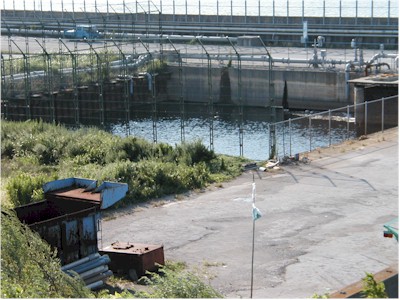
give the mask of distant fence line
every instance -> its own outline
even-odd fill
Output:
[[[398,16],[398,2],[389,0],[385,1],[361,0],[341,0],[333,5],[328,1],[311,2],[306,0],[292,0],[280,1],[272,0],[268,1],[254,0],[249,0],[237,4],[230,0],[206,0],[200,1],[174,0],[167,3],[155,0],[134,1],[124,0],[116,4],[110,4],[108,0],[71,0],[51,1],[35,0],[37,1],[25,0],[22,1],[18,0],[9,1],[3,0],[2,9],[15,10],[54,11],[60,11],[72,13],[84,11],[85,12],[100,12],[109,14],[118,13],[139,13],[185,15],[208,15],[235,16],[239,15],[246,16],[262,16],[293,17],[306,16],[310,17],[314,16],[323,17],[350,17],[354,18],[363,17],[383,17],[392,18]]]

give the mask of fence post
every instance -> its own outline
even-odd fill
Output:
[[[292,142],[291,127],[291,118],[289,118],[289,154],[291,158],[292,155]]]
[[[268,157],[271,158],[271,133],[270,135],[271,131],[271,125],[272,124],[268,123],[267,127],[269,139],[268,142],[269,143],[268,148],[269,152],[268,150]]]
[[[385,99],[386,98],[382,97],[381,116],[381,125],[382,135],[384,132],[384,103]]]
[[[283,152],[283,156],[286,156],[285,141],[285,123],[281,124],[283,125],[282,134],[282,142]]]
[[[328,122],[328,126],[329,140],[329,146],[331,146],[331,111],[329,108],[328,112],[329,116]]]
[[[369,102],[365,101],[364,104],[364,124],[365,124],[364,128],[365,126],[364,130],[364,134],[367,135],[367,126],[368,120],[367,122],[368,116],[368,112],[367,103]]]
[[[347,105],[347,141],[349,138],[349,133],[350,129],[349,126],[350,120],[350,116],[349,105]]]
[[[311,127],[311,116],[309,116],[309,137],[310,141],[309,146],[310,146],[309,150],[311,153],[312,147],[312,142]]]

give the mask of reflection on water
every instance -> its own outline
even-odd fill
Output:
[[[269,108],[243,108],[243,118],[240,117],[240,109],[236,107],[215,107],[212,120],[209,116],[208,105],[185,105],[183,120],[179,104],[163,104],[157,106],[157,116],[155,117],[150,106],[136,111],[129,122],[115,122],[107,124],[107,129],[113,133],[122,136],[132,135],[144,138],[150,141],[164,142],[173,145],[181,143],[182,139],[182,132],[186,142],[201,140],[209,149],[211,140],[213,140],[213,149],[217,153],[240,156],[240,126],[243,131],[243,156],[253,160],[267,160],[269,155],[269,136],[268,125],[273,121],[283,121],[283,114],[282,110],[277,110],[277,115],[273,117]],[[327,120],[312,120],[311,127],[308,119],[292,122],[290,128],[288,124],[276,128],[276,140],[278,155],[286,155],[305,152],[311,149],[337,143],[345,139],[350,135],[355,136],[352,132],[347,132],[347,122],[332,122],[330,131]],[[209,133],[213,132],[212,139]]]

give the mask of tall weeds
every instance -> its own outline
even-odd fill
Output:
[[[39,121],[18,122],[2,121],[1,133],[2,176],[7,178],[6,189],[8,197],[14,206],[41,200],[40,187],[44,183],[55,178],[78,177],[90,178],[101,181],[107,180],[112,181],[126,182],[129,186],[129,193],[124,202],[141,201],[170,194],[181,193],[188,190],[201,188],[212,182],[224,180],[237,176],[241,170],[242,159],[217,155],[208,149],[199,141],[173,146],[163,143],[154,144],[138,137],[120,137],[95,128],[84,128],[73,130]]]

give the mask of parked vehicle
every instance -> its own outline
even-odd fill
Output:
[[[64,36],[65,38],[76,39],[82,39],[86,40],[87,39],[91,40],[100,38],[102,36],[101,35],[98,30],[96,25],[89,25],[81,24],[76,26],[74,29],[64,30]]]

